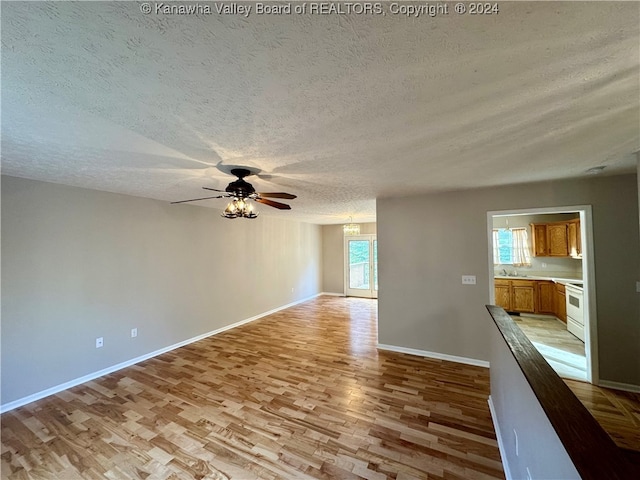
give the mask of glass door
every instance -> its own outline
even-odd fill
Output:
[[[377,264],[377,242],[376,235],[359,235],[345,237],[345,276],[346,284],[345,292],[347,296],[354,296],[370,298],[377,298],[378,287]]]

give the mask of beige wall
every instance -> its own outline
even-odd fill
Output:
[[[490,319],[484,307],[489,301],[487,211],[591,204],[593,213],[598,337],[601,380],[640,385],[640,304],[635,288],[640,262],[637,180],[635,174],[444,193],[406,198],[380,199],[377,203],[379,254],[379,343],[487,361],[490,353]],[[477,286],[461,285],[462,274],[477,275]]]
[[[319,293],[321,278],[321,230],[319,226],[264,216],[251,220],[221,218],[219,211],[191,205],[172,205],[164,202],[8,177],[2,177],[2,337],[1,341],[2,389],[1,403],[5,404],[49,388]],[[95,338],[104,336],[104,348],[95,349]],[[138,327],[138,338],[130,339],[130,329]]]
[[[344,294],[344,245],[343,224],[338,225],[326,225],[322,226],[322,291],[328,293],[333,293]],[[376,234],[376,223],[360,223],[361,230],[361,234]]]

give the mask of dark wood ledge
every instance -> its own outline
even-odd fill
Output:
[[[486,305],[490,314],[552,425],[583,480],[622,479],[640,478],[639,473],[605,431],[541,355],[517,325],[501,307]]]

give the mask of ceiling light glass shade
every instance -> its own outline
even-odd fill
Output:
[[[348,224],[343,225],[343,231],[345,236],[359,235],[360,233],[360,224],[350,223]],[[352,220],[350,216],[350,221]]]
[[[223,213],[222,216],[229,219],[241,217],[250,219],[257,218],[258,213],[254,211],[252,203],[248,200],[237,198],[228,204]]]

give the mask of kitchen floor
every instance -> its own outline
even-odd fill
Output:
[[[560,377],[578,380],[586,380],[586,360],[584,343],[576,337],[567,331],[566,324],[554,317],[548,316],[529,316],[522,314],[518,316],[512,316],[528,338],[557,373]]]

